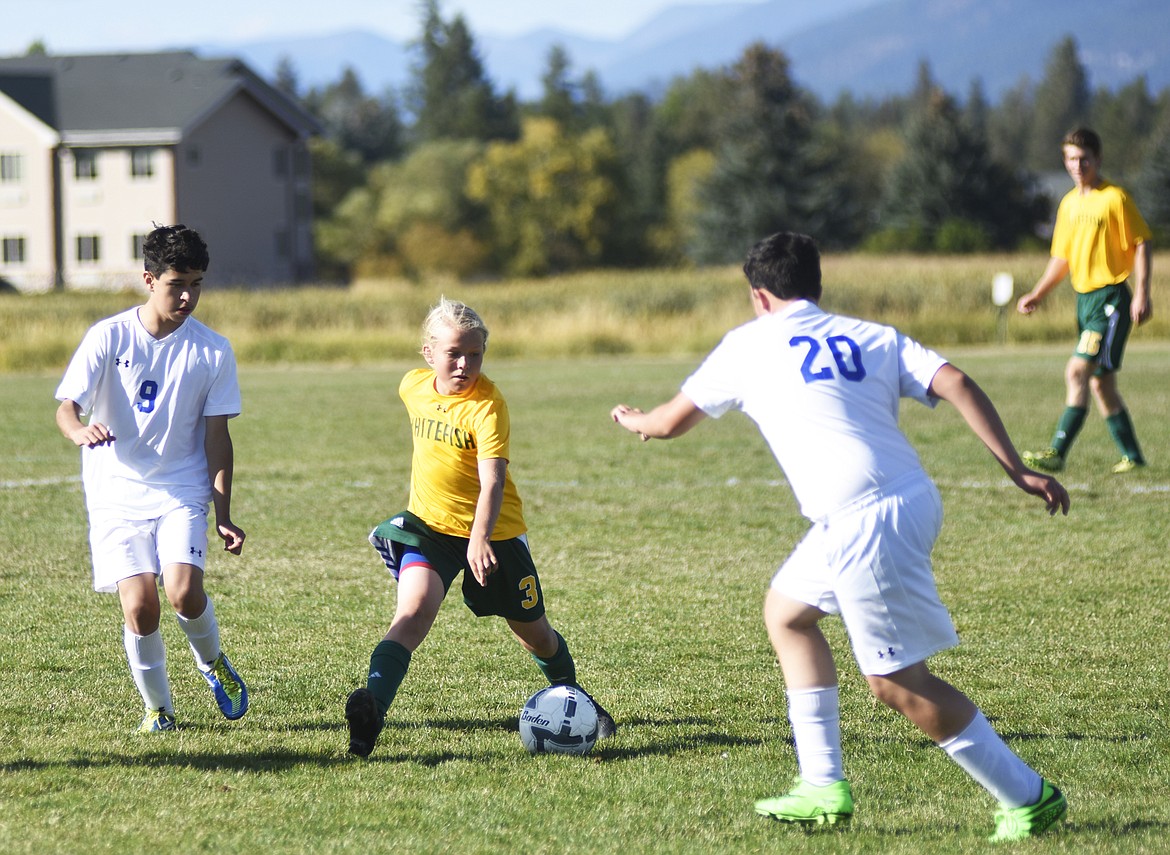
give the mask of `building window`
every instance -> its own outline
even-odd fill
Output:
[[[19,264],[25,262],[25,239],[22,237],[3,237],[2,242],[2,259],[5,264]]]
[[[273,166],[275,176],[282,178],[287,177],[289,173],[290,157],[287,147],[279,146],[273,150]]]
[[[308,150],[303,146],[299,146],[294,149],[293,162],[294,174],[299,177],[304,177],[309,173],[310,163],[310,158]]]
[[[92,180],[96,179],[98,175],[97,164],[97,152],[93,150],[81,149],[79,150],[74,150],[74,174],[76,179],[81,180]]]
[[[137,234],[132,236],[132,255],[133,259],[140,261],[144,260],[144,246],[147,236],[144,234]]]
[[[0,182],[8,183],[11,182],[19,182],[22,178],[22,158],[20,154],[0,154]]]
[[[96,262],[100,260],[100,237],[95,235],[81,235],[77,237],[77,260],[81,262]]]
[[[274,238],[274,246],[277,257],[283,259],[288,258],[291,253],[291,239],[288,230],[283,229],[275,231]]]
[[[191,146],[186,149],[185,155],[187,164],[191,166],[197,166],[200,164],[201,154],[199,147]]]
[[[136,148],[131,150],[131,176],[135,178],[145,178],[153,176],[154,172],[154,150],[147,148]]]

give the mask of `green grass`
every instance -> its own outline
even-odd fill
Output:
[[[232,424],[237,453],[235,516],[250,534],[244,556],[214,555],[208,574],[227,649],[251,687],[253,710],[237,724],[221,719],[173,621],[163,622],[181,731],[158,739],[133,735],[140,713],[123,658],[117,599],[92,593],[77,456],[52,425],[56,370],[0,376],[7,450],[0,460],[0,849],[7,853],[301,852],[662,852],[961,853],[983,850],[994,806],[938,749],[868,696],[837,621],[827,626],[841,671],[844,745],[859,812],[846,833],[806,834],[753,816],[752,800],[784,789],[795,771],[781,683],[759,617],[769,575],[805,530],[786,486],[753,426],[739,415],[704,424],[676,442],[642,444],[606,420],[613,403],[652,404],[673,393],[697,358],[490,359],[486,369],[507,393],[513,416],[513,472],[523,496],[551,616],[574,650],[582,679],[619,720],[619,735],[586,758],[528,757],[515,731],[517,709],[542,681],[498,620],[475,620],[453,595],[415,659],[377,750],[368,763],[347,757],[343,705],[392,615],[394,588],[365,539],[370,528],[405,503],[410,434],[394,390],[408,361],[358,366],[248,367],[241,374],[246,413]],[[1152,466],[1124,479],[1107,474],[1116,456],[1099,417],[1091,416],[1064,477],[1074,499],[1069,518],[1047,518],[1039,502],[1014,490],[953,410],[906,405],[902,421],[943,493],[948,519],[936,550],[936,575],[964,643],[933,661],[937,672],[971,694],[1020,755],[1062,786],[1072,805],[1063,832],[1028,844],[1029,852],[1164,853],[1170,829],[1166,627],[1170,620],[1170,578],[1166,572],[1170,346],[1138,342],[1129,352],[1122,384]],[[1063,347],[949,351],[995,398],[1021,447],[1044,445],[1060,406]]]

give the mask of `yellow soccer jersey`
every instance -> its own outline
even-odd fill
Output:
[[[1086,293],[1127,280],[1133,269],[1135,246],[1151,238],[1151,231],[1127,193],[1116,185],[1103,181],[1086,195],[1075,188],[1063,197],[1058,209],[1052,242],[1051,256],[1068,261],[1071,282],[1075,292]]]
[[[434,384],[435,372],[430,369],[416,369],[407,373],[400,384],[399,393],[407,409],[411,424],[413,446],[409,510],[438,532],[465,538],[470,535],[480,489],[478,460],[509,457],[510,421],[506,403],[494,384],[482,373],[473,388],[465,394],[448,396],[437,392]],[[526,532],[521,500],[510,475],[506,472],[502,507],[491,538],[495,541],[514,538]]]

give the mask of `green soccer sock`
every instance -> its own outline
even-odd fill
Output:
[[[1119,413],[1106,417],[1105,421],[1111,435],[1123,456],[1140,463],[1144,463],[1144,458],[1140,449],[1128,411],[1123,408]]]
[[[407,672],[411,657],[411,652],[397,641],[383,640],[376,647],[371,656],[369,672],[367,679],[367,688],[373,694],[382,715],[385,715],[393,701],[397,691]]]
[[[1079,433],[1084,424],[1087,414],[1087,408],[1068,406],[1061,415],[1050,446],[1063,458]]]
[[[558,648],[552,657],[545,659],[533,654],[533,658],[544,675],[552,685],[576,685],[576,676],[575,665],[566,642],[560,634],[554,630],[558,640]]]

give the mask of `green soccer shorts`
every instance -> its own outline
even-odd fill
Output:
[[[465,604],[477,617],[498,616],[522,622],[530,622],[540,619],[546,612],[538,574],[528,548],[526,535],[511,539],[491,542],[498,564],[497,570],[489,576],[486,586],[481,586],[468,566],[466,558],[468,539],[436,532],[415,515],[404,511],[387,520],[374,529],[369,538],[393,577],[397,580],[400,559],[407,550],[422,552],[443,583],[446,592],[459,574],[463,572],[462,593]]]
[[[1095,363],[1097,375],[1119,371],[1132,323],[1130,315],[1131,293],[1126,281],[1085,293],[1078,293],[1077,298],[1078,341],[1073,356]]]

